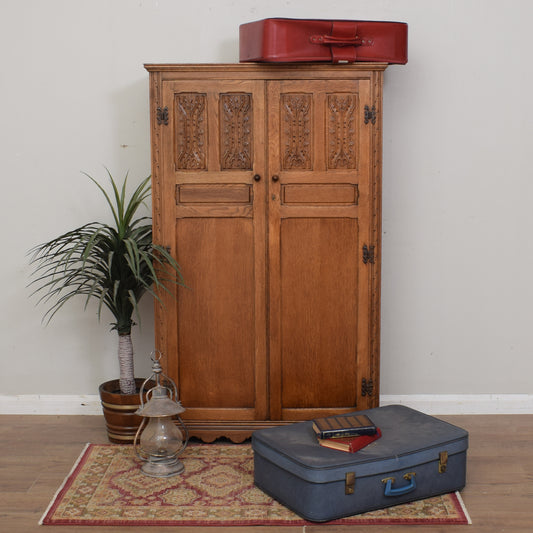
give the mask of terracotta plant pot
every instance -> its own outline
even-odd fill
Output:
[[[137,391],[137,394],[124,394],[120,393],[119,384],[119,379],[109,381],[101,384],[99,390],[105,420],[108,434],[108,438],[110,442],[124,444],[130,444],[134,442],[135,435],[139,426],[143,418],[135,414],[140,405],[139,394],[138,392],[144,380],[140,378],[135,379]]]

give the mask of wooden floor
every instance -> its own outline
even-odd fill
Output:
[[[57,489],[67,475],[86,442],[103,443],[107,441],[102,417],[96,416],[27,416],[1,415],[0,420],[0,533],[52,533],[91,532],[106,533],[170,531],[178,530],[182,533],[204,531],[211,533],[236,531],[244,533],[302,532],[301,527],[243,527],[237,528],[139,527],[39,526],[38,522]],[[470,445],[468,456],[467,485],[461,494],[474,524],[466,526],[307,526],[306,532],[320,533],[329,532],[364,532],[376,533],[384,531],[425,533],[434,532],[475,533],[518,532],[533,533],[533,415],[490,415],[476,416],[464,415],[439,417],[470,431]]]

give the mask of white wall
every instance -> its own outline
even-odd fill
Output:
[[[105,208],[98,193],[80,171],[104,178],[104,164],[119,177],[129,169],[135,182],[150,173],[148,106],[148,76],[143,67],[144,62],[238,62],[238,24],[266,17],[327,18],[394,20],[409,22],[409,65],[391,67],[385,72],[384,119],[382,338],[382,392],[387,395],[438,394],[533,394],[533,234],[533,173],[531,169],[533,114],[530,26],[533,4],[527,0],[394,0],[268,0],[136,0],[0,0],[0,146],[3,190],[1,279],[4,283],[0,327],[0,395],[96,394],[98,383],[116,376],[115,337],[105,323],[97,324],[94,307],[85,312],[74,303],[48,327],[41,326],[42,309],[29,299],[27,249],[66,230],[101,216]],[[138,375],[146,374],[153,333],[151,301],[145,300],[143,329],[135,332]]]

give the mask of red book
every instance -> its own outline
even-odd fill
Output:
[[[381,437],[381,431],[377,427],[375,435],[364,435],[353,437],[345,437],[325,439],[318,439],[319,444],[322,446],[352,453],[356,452],[367,446]]]

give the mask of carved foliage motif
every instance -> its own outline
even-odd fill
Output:
[[[291,170],[300,169],[307,170],[312,168],[311,145],[311,133],[312,97],[310,94],[287,94],[281,94],[281,105],[282,143],[281,148],[282,158],[281,165],[283,170]]]
[[[356,145],[355,132],[355,121],[356,99],[355,95],[351,94],[330,94],[328,97],[328,168],[333,169],[341,168],[352,169],[356,169],[356,156],[355,149]]]
[[[204,170],[207,168],[206,163],[206,94],[200,93],[181,93],[175,95],[176,123],[176,168],[180,170]]]
[[[252,157],[252,95],[241,93],[227,93],[220,95],[220,115],[221,169],[225,170],[238,169],[252,170]]]

